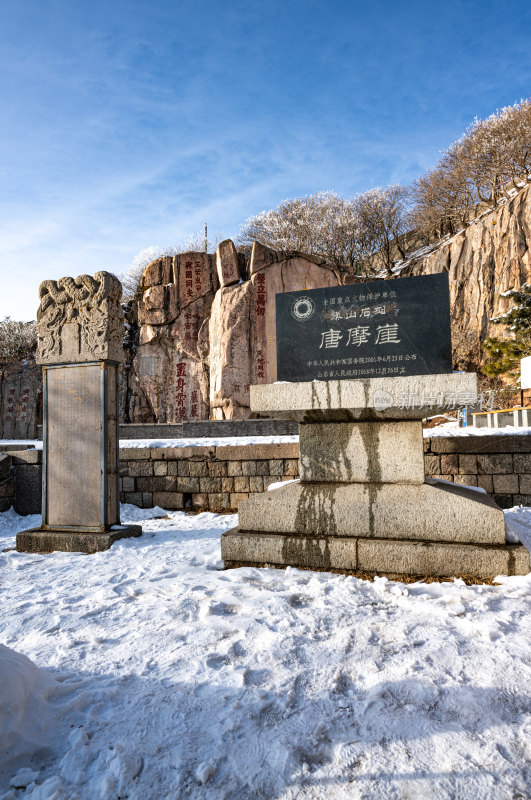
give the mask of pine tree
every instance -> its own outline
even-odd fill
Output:
[[[481,370],[485,374],[491,377],[505,375],[510,378],[515,387],[519,386],[520,369],[520,360],[525,357],[531,355],[531,285],[526,283],[519,290],[510,290],[501,294],[500,297],[512,299],[513,305],[506,312],[497,317],[491,318],[491,322],[503,325],[512,331],[513,337],[505,339],[488,338],[482,343],[490,359]]]

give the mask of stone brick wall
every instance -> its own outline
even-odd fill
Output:
[[[156,505],[172,510],[186,507],[217,508],[237,508],[239,502],[251,493],[264,491],[271,483],[299,477],[299,445],[287,444],[206,446],[178,448],[124,448],[120,450],[120,499],[144,508]],[[452,482],[484,488],[500,506],[531,505],[531,435],[436,437],[424,440],[425,475],[443,478]],[[0,480],[4,493],[2,507],[11,506],[14,483],[14,507],[19,514],[40,513],[41,466],[42,451],[14,449],[9,450],[4,446],[4,453],[9,456],[12,466],[8,474],[7,458]]]
[[[168,448],[133,448],[120,450],[120,500],[145,508],[157,505],[170,510],[187,508],[226,509],[237,509],[239,502],[251,494],[265,491],[271,483],[293,479],[299,476],[299,447],[297,443],[257,445]]]
[[[531,436],[523,435],[502,435],[446,437],[434,437],[424,440],[425,459],[425,471],[428,476],[443,478],[454,483],[482,487],[503,509],[518,505],[531,505]]]

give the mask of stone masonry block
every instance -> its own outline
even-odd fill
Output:
[[[291,566],[322,570],[338,569],[353,572],[357,567],[357,539],[341,538],[329,538],[310,536],[281,535],[249,532],[241,529],[234,529],[223,534],[221,538],[221,557],[226,562],[246,563],[264,565]]]
[[[222,477],[222,484],[221,489],[223,493],[227,492],[230,493],[234,491],[234,478],[230,477]]]
[[[234,477],[242,475],[242,461],[227,461],[228,476],[234,476]]]
[[[477,474],[454,474],[454,483],[461,485],[477,486]]]
[[[200,485],[200,492],[213,493],[221,493],[222,479],[214,477],[199,477]]]
[[[477,397],[477,377],[475,373],[447,373],[427,375],[402,376],[391,378],[368,378],[356,380],[339,380],[260,384],[250,386],[250,406],[252,411],[272,416],[278,419],[291,419],[300,423],[325,422],[346,422],[363,419],[388,420],[420,419],[444,411],[444,403],[437,405],[412,404],[405,409],[401,400],[405,395],[423,397],[435,395],[443,400],[450,394],[466,393]],[[389,399],[389,404],[384,409],[373,401],[383,391]]]
[[[152,493],[148,492],[143,492],[142,495],[142,507],[145,508],[149,508],[153,507],[153,499],[152,501],[153,496]]]
[[[269,486],[274,483],[278,483],[279,481],[278,476],[264,476],[263,478],[264,492],[267,491],[268,486]]]
[[[183,508],[183,494],[178,492],[154,492],[152,498],[153,505],[159,506],[164,509],[171,510],[179,510]]]
[[[134,477],[140,477],[149,476],[153,475],[153,463],[149,461],[139,461],[135,462],[128,462],[128,472],[129,476]]]
[[[448,474],[453,475],[459,472],[459,462],[457,454],[452,454],[448,455],[441,455],[441,474]]]
[[[513,457],[514,461],[514,471],[518,473],[531,473],[531,453],[515,453]],[[522,436],[517,438],[523,438]]]
[[[129,493],[125,492],[124,495],[124,502],[129,503],[141,508],[142,506],[142,492],[137,492]]]
[[[155,461],[153,464],[153,474],[156,476],[168,476],[168,463],[164,461]]]
[[[189,472],[190,476],[197,477],[208,477],[209,473],[207,462],[203,461],[189,461]]]
[[[255,474],[261,476],[265,476],[270,475],[269,470],[270,461],[263,460],[259,460],[255,462],[256,465]]]
[[[134,477],[122,477],[122,490],[125,492],[135,492],[135,481]]]
[[[367,540],[359,539],[358,544],[358,569],[366,571],[429,576],[433,575],[453,577],[461,575],[468,575],[488,579],[500,574],[511,575],[523,575],[529,573],[529,553],[522,545],[493,547],[464,544],[378,540]]]
[[[236,493],[249,492],[250,488],[250,478],[246,476],[239,477],[234,477],[234,490]]]
[[[248,498],[248,493],[230,493],[230,507],[237,510],[239,503]]]
[[[284,471],[284,464],[283,460],[279,459],[269,460],[269,467],[268,474],[276,476],[282,476]]]
[[[214,461],[212,462],[208,462],[208,472],[209,476],[216,477],[223,477],[227,476],[227,461]]]
[[[255,493],[259,492],[263,492],[264,488],[263,477],[261,476],[253,476],[249,478],[249,491]]]
[[[187,477],[191,475],[190,470],[190,466],[192,462],[185,460],[179,460],[177,461],[172,461],[168,462],[169,466],[168,474],[174,474],[180,477]],[[175,471],[169,467],[172,467],[175,466]]]
[[[188,493],[199,493],[200,489],[200,478],[196,477],[183,477],[185,476],[177,478],[176,490],[179,492]]]
[[[494,494],[514,494],[519,492],[519,477],[515,474],[494,474],[493,478]]]
[[[284,459],[284,474],[295,477],[299,475],[299,459]]]
[[[175,491],[178,478],[171,476],[161,476],[159,477],[154,477],[151,481],[155,481],[141,490],[145,491]]]
[[[522,494],[531,494],[531,475],[527,474],[519,474],[519,492]]]
[[[242,461],[242,475],[247,476],[252,476],[256,475],[256,461]]]
[[[214,456],[214,448],[207,446],[186,446],[188,447],[174,448],[154,448],[150,450],[152,460],[164,459],[162,460],[175,460],[195,458],[209,458]]]
[[[471,543],[495,545],[505,544],[505,524],[503,514],[489,496],[463,486],[451,485],[428,477],[425,484],[381,484],[372,486],[360,483],[347,484],[295,482],[274,490],[252,495],[239,509],[239,525],[242,530],[294,534],[338,536],[351,536],[357,538],[380,538]]]
[[[299,454],[299,443],[289,443],[285,444],[264,444],[233,446],[216,446],[216,458],[220,460],[227,460],[231,461],[240,460],[244,461],[251,460],[266,460],[278,458],[298,458]]]
[[[477,460],[475,455],[468,454],[470,455],[459,455],[459,473],[469,475],[477,473]]]
[[[178,468],[181,463],[185,466],[186,462],[170,461],[167,464],[168,475],[177,476],[178,474]]]
[[[303,424],[299,425],[301,480],[305,482],[378,483],[403,483],[422,484],[425,478],[422,440],[422,422],[413,420],[402,422],[348,422],[337,424]]]
[[[210,493],[208,497],[210,509],[226,509],[231,508],[230,501],[230,494],[226,493]]]
[[[137,460],[145,461],[151,459],[151,450],[148,448],[120,448],[119,453],[119,458],[121,462]]]
[[[493,480],[492,475],[485,475],[477,475],[477,484],[479,488],[483,488],[487,493],[493,493]]]
[[[518,494],[513,496],[513,505],[531,506],[531,495],[526,495]]]
[[[424,455],[424,462],[425,474],[429,476],[437,476],[441,474],[440,461],[439,456],[430,454]]]
[[[493,454],[485,455],[481,454],[477,456],[478,466],[478,472],[485,474],[494,474],[513,473],[513,456],[510,454]]]
[[[192,496],[192,504],[194,508],[208,508],[208,493],[193,493]]]

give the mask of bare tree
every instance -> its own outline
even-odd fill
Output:
[[[286,200],[278,208],[263,212],[248,219],[242,227],[238,242],[240,246],[247,246],[256,240],[269,247],[283,251],[296,251],[319,257],[335,266],[344,268],[347,273],[365,274],[374,248],[367,229],[362,222],[358,201],[345,199],[331,192],[320,192],[308,196]]]
[[[395,246],[402,258],[406,258],[406,253],[400,238],[409,230],[409,222],[411,199],[410,188],[397,184],[383,189],[379,187],[368,191],[358,197],[357,201],[362,227],[366,230],[366,234],[372,245],[373,251],[378,254],[378,260],[390,274],[394,263],[393,255]]]

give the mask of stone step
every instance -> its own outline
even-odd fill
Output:
[[[307,534],[313,536],[395,539],[474,544],[505,545],[505,525],[503,512],[488,495],[471,488],[430,479],[423,485],[399,484],[383,484],[291,483],[284,487],[248,498],[239,504],[239,525],[242,530],[292,534]]]
[[[529,552],[521,545],[492,546],[404,540],[362,539],[347,537],[327,537],[251,531],[236,528],[223,534],[221,538],[221,555],[226,567],[253,566],[295,567],[327,571],[331,570],[343,572],[370,572],[391,577],[410,575],[430,577],[449,577],[470,576],[480,579],[491,579],[498,575],[526,575],[530,569]]]

